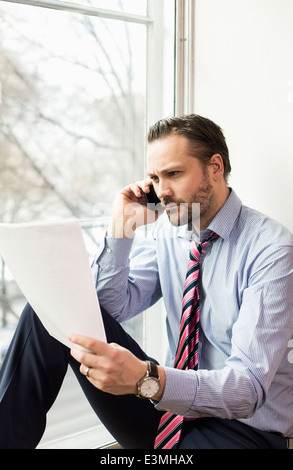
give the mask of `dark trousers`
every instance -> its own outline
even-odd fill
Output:
[[[105,393],[93,387],[79,370],[80,365],[71,356],[68,348],[49,335],[29,305],[25,306],[13,339],[0,371],[0,449],[34,449],[38,444],[46,427],[46,414],[57,397],[69,364],[72,368],[90,404],[99,418],[122,447],[127,449],[140,449],[153,448],[156,431],[162,412],[157,411],[151,402],[140,399],[133,395],[116,396]],[[186,422],[184,426],[180,448],[185,449],[195,449],[216,448],[220,449],[247,448],[286,448],[286,440],[273,434],[256,430],[237,421],[231,421],[214,418],[204,418]],[[103,318],[108,341],[118,343],[132,351],[140,359],[150,359],[139,346],[112,317],[102,310]]]

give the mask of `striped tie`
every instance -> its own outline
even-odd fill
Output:
[[[178,343],[174,366],[176,368],[185,370],[190,369],[197,369],[198,361],[199,320],[200,313],[199,302],[199,285],[198,281],[199,273],[199,261],[202,250],[205,245],[219,236],[213,232],[210,232],[209,236],[206,238],[197,247],[194,241],[191,242],[190,256],[184,288],[182,306],[182,313],[179,338]],[[178,442],[180,438],[184,417],[167,412],[161,418],[158,429],[154,447],[160,449],[167,449],[176,448]]]

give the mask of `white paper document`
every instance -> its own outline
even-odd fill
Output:
[[[69,333],[76,333],[106,341],[105,333],[98,300],[81,229],[78,221],[70,220],[65,222],[17,224],[0,224],[0,253],[11,273],[28,301],[49,333],[55,338],[69,347],[73,346],[67,338]]]

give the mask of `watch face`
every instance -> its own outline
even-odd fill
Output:
[[[147,398],[151,398],[159,391],[160,385],[157,379],[150,377],[146,377],[140,387],[140,389],[141,395]]]

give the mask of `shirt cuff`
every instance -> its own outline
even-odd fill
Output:
[[[102,264],[113,267],[121,266],[125,266],[128,262],[129,257],[133,243],[134,238],[118,238],[104,237],[104,245],[99,253],[96,258],[95,263]]]
[[[163,394],[161,400],[154,406],[159,410],[169,411],[179,415],[184,416],[188,413],[195,399],[197,384],[196,371],[192,370],[186,371],[169,367],[165,367],[166,380]]]

